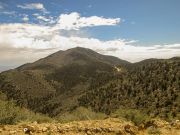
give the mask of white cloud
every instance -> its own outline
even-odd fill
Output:
[[[23,9],[33,9],[44,10],[45,9],[43,5],[44,4],[38,3],[29,3],[31,4],[18,5],[16,6]]]
[[[43,13],[48,13],[48,11],[47,11],[42,3],[28,3],[30,4],[17,5],[18,8],[27,9],[32,10],[36,9],[34,10],[39,10],[45,12]]]
[[[28,22],[29,20],[29,19],[28,15],[24,15],[22,19],[24,22]]]
[[[61,36],[61,31],[58,31],[54,30],[54,26],[43,26],[32,24],[20,24],[16,23],[18,24],[6,24],[0,25],[0,29],[1,29],[0,33],[1,37],[0,39],[0,43],[4,43],[4,39],[8,39],[6,44],[12,44],[12,47],[19,48],[24,48],[24,47],[28,48],[39,49],[43,49],[54,48],[65,49],[73,47],[80,45],[84,45],[84,47],[90,47],[91,49],[91,46],[96,49],[97,48],[112,46],[124,45],[128,43],[130,43],[133,41],[127,41],[123,39],[114,40],[110,41],[101,41],[97,39],[93,38],[83,38],[74,36],[70,37],[66,37],[62,35]]]
[[[56,19],[55,21],[54,17],[50,16],[41,15],[37,13],[34,13],[33,16],[37,18],[34,19],[38,20],[41,24],[52,24],[56,23]]]
[[[51,20],[51,19],[44,16],[37,16],[37,19],[40,20],[47,22],[50,22]]]
[[[51,20],[49,19],[44,16],[38,16],[37,19],[47,22]]]
[[[108,26],[108,25],[111,26],[116,25],[120,23],[120,18],[107,18],[95,16],[85,17],[81,17],[81,15],[79,13],[75,12],[68,14],[61,14],[59,17],[59,21],[58,19],[57,25],[58,29],[73,30],[71,29],[78,30],[81,28],[86,27],[103,26],[103,25]]]
[[[131,44],[137,41],[131,40],[130,41],[123,39],[116,39],[107,41],[103,41],[95,38],[90,38],[87,36],[80,36],[76,33],[65,36],[63,31],[72,30],[81,32],[80,28],[85,27],[97,26],[104,25],[117,25],[119,19],[108,19],[101,17],[82,17],[77,13],[72,13],[70,14],[64,14],[66,19],[61,15],[59,19],[56,23],[50,26],[34,24],[22,23],[4,24],[0,24],[0,63],[6,65],[16,65],[34,61],[38,59],[46,56],[50,54],[59,50],[64,50],[78,46],[92,49],[100,53],[108,55],[112,55],[132,62],[136,62],[144,59],[151,58],[169,58],[175,56],[180,56],[180,44],[152,45],[154,46],[135,46]],[[68,20],[67,18],[74,19],[68,24],[64,23]],[[74,24],[76,21],[76,26],[72,25],[72,21]],[[38,13],[34,16],[40,16]]]
[[[98,39],[94,38],[85,38],[74,36],[66,37],[61,35],[61,31],[54,31],[53,28],[55,26],[43,26],[32,24],[0,24],[0,53],[1,55],[0,59],[0,63],[9,62],[7,61],[22,64],[27,62],[31,62],[39,58],[44,57],[51,53],[55,52],[59,50],[64,50],[78,46],[92,49],[100,53],[108,55],[112,55],[132,62],[136,62],[144,59],[151,58],[169,58],[175,56],[180,56],[180,44],[153,45],[148,47],[142,46],[133,46],[131,43],[136,41],[128,41],[124,39],[118,39],[107,41],[102,41]]]
[[[79,30],[84,27],[104,26],[111,26],[116,25],[120,23],[120,18],[107,18],[95,16],[85,17],[81,17],[81,15],[80,14],[76,12],[73,12],[69,14],[62,14],[57,18],[55,19],[51,16],[43,16],[37,13],[33,14],[39,21],[43,21],[48,23],[51,24],[56,24],[53,26],[53,30]]]
[[[11,15],[15,16],[16,14],[16,12],[14,11],[1,11],[0,14]]]

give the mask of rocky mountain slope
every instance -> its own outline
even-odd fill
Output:
[[[119,108],[126,108],[139,109],[152,116],[159,116],[165,118],[180,118],[180,104],[179,106],[180,98],[180,59],[179,57],[166,60],[162,60],[152,59],[133,64],[115,57],[102,55],[95,52],[89,49],[81,48],[78,47],[64,51],[60,51],[45,58],[39,60],[33,63],[23,65],[16,69],[7,71],[0,74],[0,91],[7,95],[8,100],[14,99],[18,106],[27,108],[35,112],[39,112],[45,114],[47,114],[52,117],[75,110],[78,106],[91,107],[94,111],[109,114]]]

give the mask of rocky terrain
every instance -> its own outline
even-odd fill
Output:
[[[80,121],[78,122],[76,121],[64,124],[58,123],[51,123],[37,124],[37,122],[27,124],[23,123],[21,123],[17,125],[8,125],[0,126],[0,134],[3,135],[22,135],[26,134],[43,135],[96,135],[145,135],[152,134],[156,135],[160,134],[165,135],[180,135],[180,122],[170,123],[160,120],[155,120],[147,123],[138,127],[133,125],[131,122],[127,122],[119,119],[113,118],[107,118],[109,119],[101,120],[96,120]]]

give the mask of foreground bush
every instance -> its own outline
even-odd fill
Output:
[[[79,107],[73,111],[69,113],[60,114],[56,119],[60,122],[64,123],[73,121],[88,120],[100,119],[104,119],[106,116],[106,115],[102,113],[98,113],[94,112],[90,109],[88,109],[83,107]]]
[[[127,120],[132,121],[135,125],[139,126],[140,124],[144,123],[150,119],[148,115],[139,111],[140,110],[130,109],[119,109],[115,111],[115,112],[111,114],[111,117],[124,118]]]
[[[160,135],[161,133],[160,129],[152,127],[148,128],[148,134],[151,135]]]
[[[47,122],[51,122],[52,120],[52,119],[46,116],[40,114],[36,114],[26,109],[21,108],[16,106],[12,101],[6,101],[0,100],[0,124],[15,124],[22,121],[26,121],[30,122],[37,121],[38,123]]]

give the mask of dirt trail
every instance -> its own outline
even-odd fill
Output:
[[[99,120],[95,120],[72,122],[64,124],[58,123],[49,123],[37,124],[36,122],[28,124],[21,124],[23,123],[16,125],[1,125],[0,128],[0,135],[22,135],[26,134],[41,135],[145,135],[152,134],[156,135],[160,134],[165,135],[180,135],[180,127],[179,125],[173,126],[164,122],[157,122],[158,126],[154,127],[150,127],[147,129],[142,129],[144,128],[139,129],[131,123],[119,119],[115,119],[109,118],[111,119]]]

